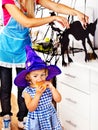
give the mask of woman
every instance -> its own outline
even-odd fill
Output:
[[[48,0],[40,0],[36,1],[30,0],[2,0],[3,20],[3,24],[4,26],[0,32],[0,60],[1,80],[1,107],[2,109],[1,116],[3,116],[3,128],[9,130],[10,130],[10,126],[11,116],[12,115],[11,110],[11,103],[10,103],[12,84],[12,70],[13,64],[16,68],[17,73],[19,73],[25,66],[26,55],[25,52],[25,46],[27,45],[31,46],[31,41],[29,33],[29,28],[36,27],[55,21],[56,21],[62,25],[64,27],[65,27],[69,28],[69,24],[66,18],[61,16],[52,16],[41,18],[35,18],[34,13],[34,6],[37,4],[39,4],[44,7],[54,11],[55,12],[63,14],[73,15],[73,16],[77,15],[80,21],[84,24],[85,24],[85,26],[88,21],[88,17],[86,15],[84,19],[84,14],[80,12],[62,4],[56,3],[52,1]],[[20,87],[18,87],[18,100],[19,112],[17,113],[18,121],[18,127],[20,128],[24,128],[23,121],[24,118],[27,114],[27,109],[25,105],[24,100],[21,96],[21,94],[23,90],[24,89]],[[7,127],[5,124],[5,120],[8,119],[7,123]]]

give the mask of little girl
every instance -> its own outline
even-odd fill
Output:
[[[27,58],[26,63],[26,69],[20,72],[15,79],[14,83],[18,86],[26,87],[25,88],[23,92],[23,96],[25,100],[26,105],[28,109],[28,113],[25,128],[27,130],[62,130],[59,120],[57,116],[56,110],[53,104],[52,105],[52,100],[53,98],[55,102],[60,102],[61,100],[61,96],[57,89],[54,87],[50,80],[57,75],[61,73],[61,71],[57,66],[53,65],[46,65],[46,64],[35,52],[30,46],[27,46],[26,49],[26,54]]]

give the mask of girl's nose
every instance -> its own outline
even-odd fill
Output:
[[[41,80],[42,82],[42,77],[40,75],[37,80],[40,82]]]

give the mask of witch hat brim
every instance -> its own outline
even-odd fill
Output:
[[[25,87],[29,85],[29,84],[26,79],[27,78],[25,78],[28,73],[34,70],[38,70],[38,68],[33,68],[30,70],[24,70],[18,74],[14,81],[15,85],[19,86],[20,87]],[[44,68],[47,69],[48,69],[48,75],[46,79],[46,80],[50,80],[56,76],[61,73],[61,71],[58,67],[54,65],[51,65]],[[41,67],[40,69],[45,69],[43,68]]]

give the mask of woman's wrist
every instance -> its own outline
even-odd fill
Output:
[[[57,16],[52,16],[53,20],[53,21],[57,21]]]

